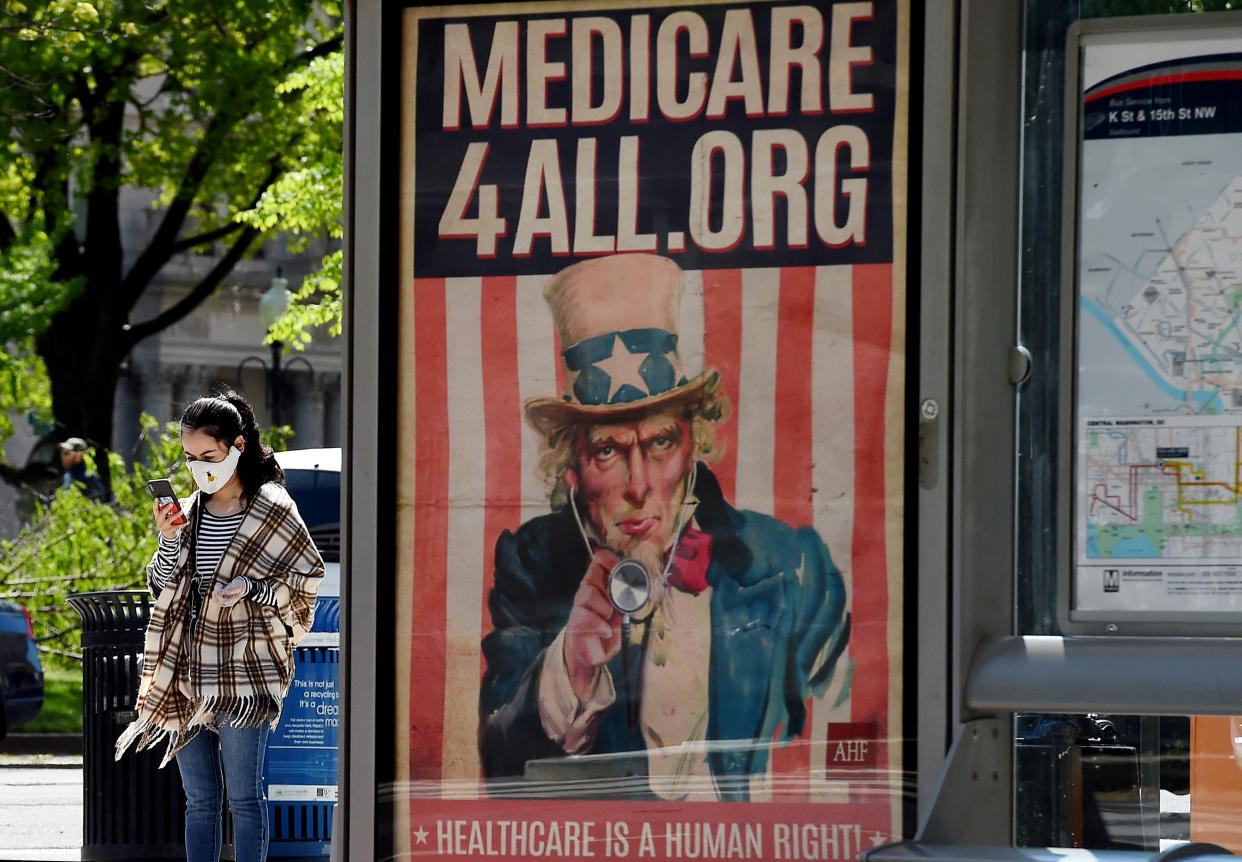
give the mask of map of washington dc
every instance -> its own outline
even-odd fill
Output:
[[[1082,50],[1083,93],[1076,193],[1075,364],[1074,551],[1073,610],[1088,612],[1229,613],[1242,609],[1242,108],[1242,40],[1234,34],[1199,34],[1193,42],[1173,41],[1154,31],[1126,42],[1103,40]]]
[[[1242,563],[1242,313],[1242,160],[1221,149],[1222,136],[1143,139],[1124,142],[1089,141],[1084,148],[1082,255],[1080,259],[1079,394],[1079,557],[1085,561],[1146,560]],[[1242,139],[1232,149],[1242,154]]]
[[[1089,559],[1188,559],[1233,562],[1242,560],[1242,508],[1239,489],[1242,478],[1242,430],[1223,416],[1201,421],[1117,419],[1087,420],[1083,438],[1086,500],[1085,556]]]
[[[1154,273],[1147,278],[1139,292],[1119,309],[1118,327],[1159,377],[1161,384],[1181,393],[1189,413],[1242,412],[1242,328],[1238,327],[1242,309],[1242,279],[1238,278],[1242,255],[1242,178],[1235,177],[1193,228],[1178,237],[1169,237],[1161,219],[1155,219],[1152,238],[1169,249]]]

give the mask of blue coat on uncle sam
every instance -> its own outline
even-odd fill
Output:
[[[713,538],[708,573],[712,619],[707,740],[739,742],[738,746],[713,745],[707,758],[719,799],[748,800],[749,776],[767,770],[769,744],[780,727],[786,740],[801,733],[806,719],[806,699],[825,690],[848,641],[850,624],[843,580],[818,534],[809,527],[795,529],[771,517],[734,508],[725,501],[716,478],[705,465],[698,464],[695,485],[697,526]],[[566,624],[575,594],[587,567],[587,553],[571,513],[567,508],[526,522],[514,533],[505,530],[496,543],[495,584],[488,598],[494,629],[482,642],[486,666],[480,698],[480,750],[484,772],[489,779],[522,778],[527,760],[567,756],[543,731],[535,695],[545,652]],[[602,718],[587,755],[644,751],[643,731],[627,728],[625,687],[617,685],[617,699]],[[630,668],[642,667],[640,646],[628,643]],[[520,783],[493,782],[492,792],[521,791]],[[620,652],[608,665],[615,681],[623,678]]]

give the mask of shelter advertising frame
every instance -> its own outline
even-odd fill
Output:
[[[909,3],[599,2],[584,3],[382,4],[381,164],[376,361],[388,370],[376,393],[394,427],[392,467],[377,471],[379,535],[393,544],[378,554],[376,611],[394,623],[376,636],[378,689],[391,670],[393,740],[371,739],[385,854],[431,856],[704,858],[703,854],[845,858],[903,835],[903,748],[906,237]],[[642,560],[664,600],[612,632],[620,645],[592,679],[609,676],[615,693],[598,722],[557,727],[551,654],[569,667],[571,611],[585,571],[606,551]],[[633,458],[694,447],[663,496],[669,511],[616,516],[592,471],[620,448]],[[677,656],[700,654],[690,671],[656,685],[668,656],[657,643],[683,629]],[[665,726],[654,713],[689,683],[700,711]],[[688,549],[704,554],[698,587],[680,568]],[[569,461],[549,471],[556,436],[568,427]],[[613,429],[586,460],[578,447],[601,426]],[[730,601],[749,592],[750,615],[729,623]],[[720,646],[724,633],[753,632],[749,647]],[[639,667],[641,700],[625,693]]]

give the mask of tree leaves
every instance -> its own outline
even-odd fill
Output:
[[[312,339],[314,330],[321,329],[332,337],[340,336],[342,329],[342,304],[341,279],[343,255],[339,250],[326,256],[320,271],[307,277],[294,293],[288,311],[274,323],[269,333],[268,342],[281,341],[296,350],[303,350]]]
[[[340,0],[250,0],[228,4],[212,0],[6,0],[0,3],[0,121],[9,129],[0,151],[0,343],[27,350],[33,333],[51,379],[55,413],[62,430],[109,444],[116,371],[136,342],[189,312],[221,283],[235,262],[260,247],[266,234],[289,230],[323,238],[340,238],[342,87]],[[176,256],[188,250],[218,253],[225,249],[175,313],[138,321],[131,314]],[[145,236],[125,230],[128,201],[144,196],[153,203],[152,231]]]
[[[0,597],[16,600],[29,610],[45,665],[73,666],[79,652],[81,621],[66,599],[72,593],[119,589],[145,589],[145,568],[158,545],[146,480],[171,475],[181,453],[176,424],[170,424],[163,434],[150,416],[144,418],[147,444],[143,457],[128,472],[120,456],[111,454],[114,502],[107,504],[85,497],[77,486],[56,492],[51,500],[38,505],[30,523],[15,540],[0,542]],[[190,492],[188,476],[173,475],[174,486],[181,495]]]
[[[236,216],[238,221],[264,231],[281,230],[290,233],[293,250],[302,251],[313,237],[333,241],[343,238],[343,113],[344,61],[342,52],[334,52],[292,72],[277,89],[280,93],[297,97],[299,131],[294,150],[297,166],[283,174],[267,189],[254,207]],[[338,250],[325,255],[320,270],[307,278],[293,294],[289,310],[270,330],[268,341],[282,341],[294,350],[302,350],[316,331],[335,337],[342,331],[341,275],[343,254]]]

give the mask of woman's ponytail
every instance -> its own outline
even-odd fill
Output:
[[[229,390],[219,396],[233,406],[238,412],[241,418],[241,435],[245,442],[245,449],[239,462],[239,470],[245,493],[248,499],[252,499],[260,486],[269,481],[284,483],[284,474],[276,460],[273,451],[262,443],[259,427],[252,407],[247,400],[233,390]]]

